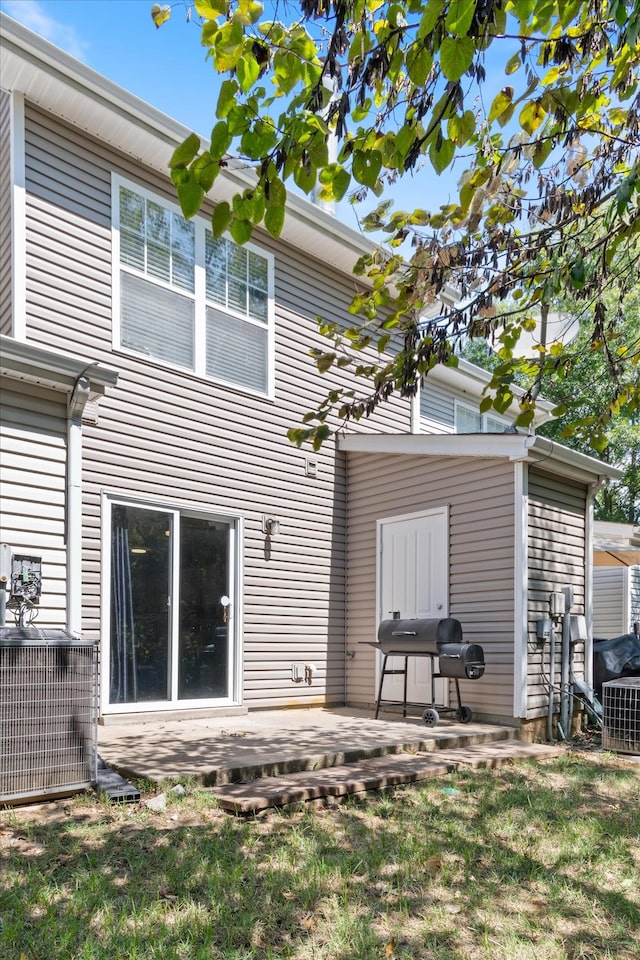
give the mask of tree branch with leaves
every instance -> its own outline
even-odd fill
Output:
[[[227,231],[241,244],[261,225],[276,238],[284,225],[288,183],[323,200],[375,204],[360,222],[372,235],[372,252],[356,266],[365,288],[352,302],[353,324],[322,326],[331,343],[315,357],[320,369],[350,365],[372,381],[364,399],[342,389],[329,389],[325,400],[290,437],[318,445],[327,435],[330,412],[344,419],[364,417],[393,393],[410,396],[436,363],[455,364],[457,352],[470,336],[492,341],[499,357],[485,405],[503,411],[513,402],[513,380],[533,362],[518,357],[518,334],[534,326],[542,308],[569,297],[587,312],[591,349],[601,354],[613,386],[598,417],[586,427],[577,414],[570,426],[601,450],[613,411],[623,402],[632,413],[640,408],[640,332],[622,326],[625,290],[640,274],[640,0],[303,0],[262,4],[254,0],[198,0],[152,8],[155,24],[165,23],[177,6],[196,13],[207,58],[222,77],[210,143],[190,136],[172,156],[171,172],[185,216],[196,214],[230,156],[245,160],[255,172],[255,184],[232,199],[215,204],[211,225],[217,236]],[[420,178],[437,193],[437,176],[456,169],[459,184],[452,202],[429,209],[397,211],[385,196],[400,178]],[[574,362],[561,344],[547,344],[538,359],[533,379],[544,392],[545,379]],[[532,422],[537,390],[524,394],[517,423],[525,428]],[[363,348],[378,348],[381,363],[361,359]],[[456,293],[441,310],[433,311],[444,291]],[[382,357],[392,338],[398,350]],[[336,160],[329,149],[332,140],[339,145]],[[505,82],[495,84],[496,69]]]

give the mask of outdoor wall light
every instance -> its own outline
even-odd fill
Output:
[[[278,518],[264,515],[263,518],[263,531],[266,535],[271,537],[277,535],[280,530],[280,522]]]

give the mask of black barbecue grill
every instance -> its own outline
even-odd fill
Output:
[[[407,717],[407,666],[409,657],[427,657],[431,659],[431,705],[422,712],[422,719],[427,726],[434,726],[439,721],[441,713],[450,713],[463,723],[472,721],[472,710],[461,702],[459,679],[477,680],[483,676],[485,667],[483,648],[479,645],[463,642],[461,622],[453,618],[437,619],[386,619],[380,623],[376,640],[368,643],[383,653],[383,660],[375,716],[378,717],[381,702],[398,704],[398,701],[382,700],[383,681],[387,675],[402,675],[404,679],[403,716]],[[454,679],[456,689],[457,707],[435,706],[435,680],[439,678]],[[404,657],[404,668],[387,668],[388,657]],[[438,657],[438,672],[434,668],[434,661]]]

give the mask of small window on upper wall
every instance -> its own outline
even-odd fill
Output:
[[[143,189],[114,177],[114,302],[115,306],[114,345],[147,357],[258,394],[271,395],[273,324],[273,258],[250,245],[240,246],[227,238],[215,238],[202,219],[186,221],[174,205],[156,198]]]
[[[509,425],[509,421],[505,419],[489,414],[481,414],[478,409],[456,401],[455,404],[455,432],[460,434],[485,432],[492,433],[502,433]]]

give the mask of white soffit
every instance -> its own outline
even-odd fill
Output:
[[[3,89],[22,93],[25,98],[143,164],[168,176],[168,162],[173,151],[192,131],[149,104],[80,62],[4,14],[0,13],[0,84]],[[308,201],[290,192],[282,238],[345,273],[350,273],[357,259],[376,247],[359,233]],[[238,169],[231,165],[218,176],[212,197],[217,201],[230,198],[234,193],[251,186],[254,181],[249,169]]]

